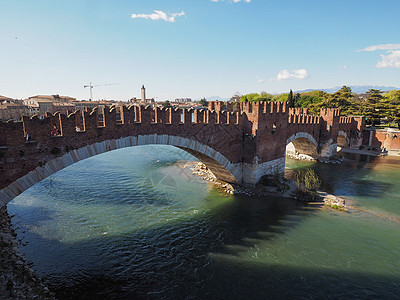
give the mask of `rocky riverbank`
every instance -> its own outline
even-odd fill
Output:
[[[227,193],[232,194],[242,194],[248,196],[276,196],[296,199],[295,192],[297,188],[296,184],[291,180],[272,175],[264,176],[258,185],[254,188],[246,188],[241,186],[228,184],[228,183],[218,181],[212,172],[202,163],[197,163],[190,169],[192,173],[200,177],[200,178],[218,186]],[[335,196],[318,190],[317,192],[321,200],[315,202],[333,209],[341,211],[348,211],[348,207],[344,198]],[[340,163],[340,160],[335,160],[335,163]],[[330,161],[325,163],[331,163]]]
[[[19,252],[18,245],[16,238],[16,234],[11,227],[11,218],[8,214],[6,206],[0,209],[0,299],[6,300],[9,299],[55,299],[53,295],[31,268],[32,264],[26,262],[24,256]]]
[[[273,175],[265,177],[263,181],[253,188],[247,187],[243,187],[238,185],[230,184],[225,182],[219,181],[209,169],[202,163],[200,162],[195,164],[191,169],[192,173],[198,176],[202,179],[208,181],[213,184],[217,186],[227,193],[230,194],[242,194],[248,196],[265,196],[269,195],[292,198],[292,193],[296,188],[294,183],[289,180],[283,178],[279,178]]]
[[[234,186],[228,183],[219,181],[215,176],[203,163],[199,162],[194,165],[190,170],[191,170],[193,174],[198,176],[202,179],[214,184],[218,186],[227,193],[230,194],[234,194],[235,190]]]

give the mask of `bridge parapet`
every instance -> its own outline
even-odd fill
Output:
[[[54,161],[61,157],[68,157],[70,151],[93,151],[93,145],[102,144],[102,152],[117,149],[111,145],[127,140],[132,141],[126,145],[143,145],[155,142],[174,145],[187,150],[195,151],[202,149],[201,154],[209,157],[198,156],[214,165],[215,161],[228,170],[228,166],[235,166],[235,179],[241,178],[238,182],[247,185],[255,185],[264,174],[284,173],[286,144],[288,140],[311,139],[313,147],[317,146],[320,156],[331,156],[335,153],[339,133],[351,138],[353,133],[362,130],[366,121],[361,117],[340,117],[340,109],[326,109],[321,111],[321,116],[308,115],[308,110],[287,108],[286,103],[272,102],[260,102],[256,103],[244,102],[232,104],[216,103],[210,102],[209,110],[161,108],[153,108],[149,106],[100,106],[90,111],[76,111],[66,115],[58,113],[46,115],[44,119],[24,117],[22,122],[0,122],[0,192],[13,182],[35,170],[40,173],[46,164],[50,168]],[[187,147],[186,143],[198,145],[199,148]],[[171,144],[170,139],[177,141]],[[105,141],[108,146],[104,149]],[[26,140],[29,133],[30,139]]]
[[[288,117],[288,123],[291,124],[320,124],[320,118],[319,116],[315,116],[303,114],[290,114]]]
[[[289,108],[288,110],[290,115],[301,115],[306,114],[306,116],[309,112],[309,109],[307,108]]]
[[[214,111],[190,109],[170,108],[153,108],[149,106],[133,106],[127,106],[97,107],[90,111],[82,111],[78,110],[66,115],[57,112],[53,114],[48,113],[45,117],[41,119],[37,115],[30,117],[23,116],[22,122],[18,122],[10,121],[6,123],[1,122],[0,141],[0,147],[15,144],[16,142],[21,143],[25,142],[28,134],[31,141],[44,141],[51,137],[70,137],[84,134],[89,135],[98,135],[100,129],[103,134],[111,134],[116,131],[121,130],[122,127],[133,127],[139,125],[146,127],[152,124],[186,125],[201,124],[218,124],[241,125],[246,116],[238,112]],[[18,134],[14,132],[18,130]]]

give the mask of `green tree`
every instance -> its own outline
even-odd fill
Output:
[[[380,90],[372,89],[370,89],[366,92],[367,96],[367,101],[374,104],[379,102],[383,98],[382,93],[384,93]]]
[[[293,97],[293,99],[295,107],[299,107],[297,104],[300,99],[301,99],[301,95],[300,93],[296,93]]]
[[[164,108],[168,108],[171,107],[171,104],[169,100],[167,100],[163,102],[162,105]]]
[[[205,107],[208,106],[208,100],[207,102],[206,98],[202,98],[199,102],[199,104],[200,104]]]
[[[307,107],[309,108],[311,113],[315,114],[319,114],[320,108],[326,93],[322,91],[312,91],[310,92],[303,93],[301,94],[297,93],[294,97],[295,101],[295,107],[301,107],[305,108]]]
[[[275,97],[271,94],[266,92],[262,92],[261,91],[260,96],[256,101],[273,101],[271,100]]]
[[[295,104],[292,90],[291,88],[287,99],[288,106],[291,108],[294,108],[295,106]]]
[[[274,98],[273,96],[272,101],[277,102],[286,102],[288,98],[289,93],[288,95],[288,93],[281,93],[283,94],[274,95]]]
[[[392,90],[388,92],[384,94],[383,93],[383,97],[388,99],[389,100],[391,104],[398,105],[400,104],[400,90]]]

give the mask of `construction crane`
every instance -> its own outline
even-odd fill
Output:
[[[84,85],[84,88],[89,88],[90,90],[90,97],[89,101],[92,101],[92,91],[93,87],[106,86],[118,85],[119,83],[104,84],[98,85],[92,85],[92,83],[91,81],[89,85]]]

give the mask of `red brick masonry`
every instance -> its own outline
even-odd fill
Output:
[[[0,123],[0,207],[2,196],[4,204],[24,190],[38,181],[28,174],[38,175],[39,179],[48,176],[44,169],[58,171],[48,163],[69,154],[71,163],[82,158],[78,155],[77,149],[87,148],[91,155],[97,154],[98,150],[90,150],[90,145],[107,142],[104,151],[115,149],[112,145],[122,145],[119,140],[130,137],[129,141],[125,140],[125,146],[147,143],[166,143],[183,148],[214,167],[219,166],[233,174],[230,180],[227,174],[216,177],[241,184],[255,184],[264,173],[276,171],[275,166],[284,164],[285,148],[289,142],[303,139],[311,141],[316,148],[319,155],[330,156],[335,153],[339,135],[344,136],[348,146],[357,146],[362,140],[362,134],[364,127],[364,119],[360,117],[341,117],[339,109],[331,109],[321,110],[321,116],[310,116],[307,109],[292,109],[287,107],[286,103],[270,102],[227,104],[223,102],[210,102],[208,110],[163,109],[140,106],[131,106],[96,108],[91,112],[85,111],[77,111],[66,116],[58,113],[48,115],[42,120],[35,116],[31,118],[24,117],[22,122],[14,122]],[[147,142],[139,142],[139,137],[150,136]],[[21,182],[10,185],[24,176],[25,187]]]

